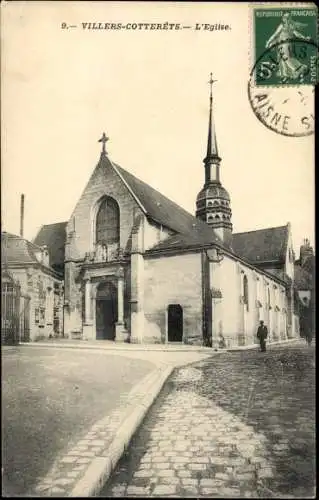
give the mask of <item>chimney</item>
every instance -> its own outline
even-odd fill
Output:
[[[24,233],[24,198],[25,198],[24,194],[21,194],[20,211],[20,236],[23,237]]]

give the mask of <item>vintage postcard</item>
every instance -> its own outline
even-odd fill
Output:
[[[2,226],[1,230],[2,462],[2,496],[87,497],[316,498],[315,462],[315,281],[314,180],[315,87],[318,81],[318,11],[313,2],[182,2],[53,1],[1,2],[1,94]]]

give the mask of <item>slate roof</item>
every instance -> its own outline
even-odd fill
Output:
[[[239,256],[247,260],[253,264],[257,264],[268,262],[278,262],[282,263],[285,261],[288,239],[288,225],[263,229],[252,231],[233,234],[232,245],[234,252]]]
[[[168,228],[180,234],[171,236],[163,243],[166,248],[184,247],[194,244],[207,244],[215,242],[220,245],[223,245],[222,241],[216,234],[211,227],[191,214],[150,186],[134,176],[118,165],[113,164],[138,199],[144,208],[147,216]],[[156,248],[161,247],[160,243]]]
[[[36,252],[41,251],[40,247],[29,241],[19,236],[6,232],[1,232],[1,239],[2,263],[8,265],[25,263],[26,264],[32,264],[39,263],[36,257]]]
[[[34,239],[33,243],[40,246],[46,245],[48,247],[50,263],[50,267],[51,266],[56,269],[64,267],[65,248],[66,238],[66,230],[67,222],[60,222],[42,226],[37,235]]]

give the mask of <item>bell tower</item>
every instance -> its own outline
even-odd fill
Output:
[[[226,243],[230,243],[232,235],[231,209],[230,204],[230,197],[228,193],[221,183],[220,178],[220,167],[221,159],[218,153],[215,127],[213,115],[213,91],[212,93],[213,84],[217,80],[213,80],[211,72],[209,81],[210,87],[209,110],[209,121],[208,130],[207,151],[206,156],[203,161],[205,172],[205,180],[204,185],[197,197],[196,202],[196,217],[204,221],[213,228],[220,238]]]

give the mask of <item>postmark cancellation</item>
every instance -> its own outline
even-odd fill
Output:
[[[314,87],[318,80],[318,57],[317,26],[318,12],[315,4],[292,5],[288,3],[282,4],[260,4],[251,6],[251,24],[250,73],[248,85],[248,95],[251,106],[258,119],[268,128],[283,135],[297,137],[312,134],[314,130]]]

